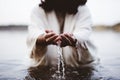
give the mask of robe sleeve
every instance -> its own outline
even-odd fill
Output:
[[[91,29],[92,25],[92,22],[90,13],[86,6],[80,6],[78,9],[77,18],[75,26],[74,33],[73,33],[75,37],[78,41],[79,42],[81,43],[89,39],[89,37],[92,31],[92,27]]]
[[[82,64],[87,64],[94,61],[95,59],[96,49],[94,45],[90,42],[89,37],[92,31],[92,22],[90,13],[87,7],[88,6],[80,6],[78,9],[77,18],[76,25],[75,23],[75,28],[73,34],[74,36],[77,40],[76,46],[78,55],[78,62],[80,62]]]
[[[27,44],[29,51],[30,54],[31,52],[31,58],[36,57],[41,54],[43,54],[43,52],[45,49],[45,47],[44,47],[40,45],[39,44],[39,48],[36,48],[36,41],[38,37],[38,36],[42,36],[45,32],[44,27],[45,29],[45,22],[44,24],[45,20],[44,22],[45,18],[45,15],[43,9],[38,7],[35,7],[32,12],[31,15],[30,19],[31,17],[30,21],[31,20],[29,27],[28,25],[28,31]]]

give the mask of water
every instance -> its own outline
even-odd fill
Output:
[[[91,37],[96,45],[98,49],[98,55],[100,59],[100,64],[94,68],[73,68],[64,66],[65,68],[64,72],[65,74],[65,79],[59,79],[52,76],[56,73],[57,69],[58,71],[58,67],[56,68],[52,67],[51,69],[49,66],[43,67],[44,66],[36,67],[30,67],[29,69],[29,54],[27,54],[26,39],[27,33],[24,29],[24,31],[4,30],[5,31],[0,31],[0,80],[120,80],[120,75],[119,77],[120,71],[120,34],[112,31],[96,32],[95,31]],[[63,69],[59,69],[61,72],[61,77],[63,74]],[[58,49],[60,49],[59,46]],[[59,66],[62,67],[62,66],[63,65]]]
[[[57,49],[58,53],[57,51],[58,55],[58,69],[54,75],[52,76],[57,78],[60,79],[65,79],[65,72],[64,61],[62,53],[62,48],[60,46],[61,42],[59,40],[57,47]],[[61,67],[61,65],[62,65],[62,66]],[[62,70],[61,71],[61,69],[62,69]],[[61,76],[61,74],[62,74],[62,75]]]

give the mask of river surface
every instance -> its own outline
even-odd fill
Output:
[[[120,33],[115,32],[111,31],[107,31],[95,32],[91,35],[91,39],[92,39],[94,44],[96,45],[98,52],[97,54],[100,59],[100,63],[97,67],[96,65],[96,69],[92,69],[88,68],[84,69],[76,69],[66,68],[66,70],[65,75],[66,73],[65,79],[58,79],[53,76],[54,72],[54,68],[52,69],[41,67],[41,70],[37,68],[30,68],[28,69],[30,61],[29,60],[29,55],[27,51],[26,40],[27,35],[27,31],[25,30],[0,30],[0,80],[120,80]],[[44,71],[41,71],[42,70]]]

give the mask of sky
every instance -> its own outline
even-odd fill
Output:
[[[88,0],[88,3],[87,4],[91,12],[93,21],[94,24],[99,25],[103,24],[106,25],[113,25],[120,22],[120,8],[119,10],[120,6],[120,0]]]
[[[39,4],[40,0],[0,0],[0,25],[19,24],[17,25],[22,24],[29,24],[30,20],[30,15],[31,11],[35,5]],[[87,5],[89,8],[92,16],[93,24],[96,25],[113,25],[120,22],[120,0],[88,0]]]

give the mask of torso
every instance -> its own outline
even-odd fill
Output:
[[[63,33],[64,24],[65,20],[65,13],[61,13],[56,11],[56,16],[58,20],[60,27],[60,33]]]

